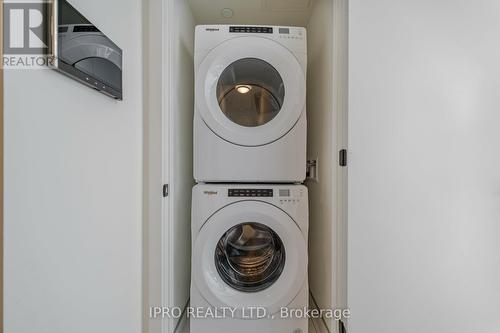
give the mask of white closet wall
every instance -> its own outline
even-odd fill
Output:
[[[5,242],[4,313],[5,323],[2,332],[10,333],[29,332],[52,333],[118,332],[123,333],[137,333],[141,331],[142,206],[142,57],[141,0],[70,0],[72,4],[124,50],[123,66],[124,101],[118,102],[52,70],[5,70],[5,77]]]
[[[498,332],[500,325],[500,145],[500,45],[498,38],[500,27],[500,3],[496,0],[419,0],[398,0],[372,1],[350,0],[350,79],[349,140],[350,150],[349,183],[349,303],[352,312],[349,333],[410,333],[425,332],[458,333],[474,332],[491,333]]]

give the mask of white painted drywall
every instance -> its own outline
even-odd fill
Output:
[[[163,109],[166,98],[164,84],[165,77],[164,46],[164,37],[168,30],[164,28],[163,15],[165,0],[144,0],[143,14],[144,40],[144,163],[144,201],[143,276],[144,307],[148,309],[152,306],[164,306],[162,291],[165,285],[162,271],[165,265],[166,254],[163,248],[162,220],[168,210],[164,206],[165,200],[162,193],[162,187],[164,183],[163,174],[163,150],[164,146],[163,137]],[[149,318],[149,311],[144,311],[143,333],[161,332],[163,321]]]
[[[142,306],[141,302],[142,174],[142,63],[141,0],[71,0],[74,5],[117,43],[124,50],[124,102],[117,102],[51,70],[5,72],[5,317],[4,332],[77,333],[82,332],[139,333],[141,329]]]
[[[349,303],[352,312],[349,333],[404,333],[423,332],[460,333],[472,332],[494,333],[499,331],[500,323],[500,111],[500,44],[498,40],[500,28],[500,3],[496,0],[395,0],[371,1],[351,0],[350,5],[350,84],[349,135],[350,155],[349,178]]]

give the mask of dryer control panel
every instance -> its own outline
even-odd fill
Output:
[[[272,27],[254,26],[230,26],[229,31],[231,33],[266,33],[271,34],[273,33],[273,29]]]
[[[306,29],[302,27],[286,26],[241,25],[215,25],[197,25],[195,32],[195,57],[197,57],[194,63],[199,65],[208,52],[218,47],[223,43],[235,38],[246,37],[256,37],[270,39],[275,41],[283,45],[291,52],[305,55],[307,52],[307,40],[306,42],[307,33]],[[306,59],[304,59],[304,66],[305,68]]]
[[[228,189],[228,196],[231,197],[273,197],[273,189],[255,188],[247,188],[249,189],[241,188],[237,188],[233,189]]]

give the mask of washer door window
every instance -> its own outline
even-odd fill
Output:
[[[244,58],[234,62],[223,71],[218,81],[217,88],[217,97],[219,105],[222,111],[230,120],[239,125],[247,127],[253,127],[260,126],[269,122],[280,112],[285,98],[285,89],[283,81],[280,75],[276,69],[268,63],[262,60],[254,58]]]
[[[296,57],[302,57],[302,62],[305,62],[305,54],[294,54],[280,44],[267,38],[249,36],[235,38],[225,41],[209,52],[197,68],[195,84],[195,102],[197,113],[209,128],[219,137],[233,144],[244,146],[262,146],[278,140],[288,133],[297,123],[305,109],[306,83],[305,73]]]
[[[276,281],[280,276],[283,270],[285,263],[285,250],[282,242],[278,235],[270,228],[258,223],[249,222],[237,225],[228,230],[221,238],[218,243],[215,253],[215,262],[217,270],[225,282],[234,289],[246,292],[257,292],[266,289]]]
[[[194,241],[192,257],[192,275],[195,286],[211,306],[235,308],[235,317],[245,316],[242,309],[257,306],[264,307],[271,313],[275,313],[292,302],[301,289],[306,279],[307,263],[307,242],[297,224],[289,215],[279,208],[270,204],[258,201],[246,200],[227,205],[215,213],[204,223]]]

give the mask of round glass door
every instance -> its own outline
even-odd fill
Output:
[[[193,286],[197,288],[211,307],[228,307],[236,309],[235,318],[244,318],[243,309],[255,306],[265,307],[270,314],[275,314],[284,306],[291,303],[307,279],[307,240],[299,225],[285,212],[272,204],[259,201],[240,201],[228,205],[214,213],[203,223],[193,241],[192,270]]]
[[[235,226],[230,229],[220,238],[215,251],[215,265],[220,276],[228,285],[237,290],[245,292],[257,292],[265,289],[272,285],[280,276],[285,265],[285,250],[282,242],[278,235],[270,228],[259,223],[247,222]]]
[[[285,90],[283,79],[275,68],[265,61],[255,58],[244,58],[231,63],[222,73],[219,78],[216,91],[218,104],[226,117],[236,124],[247,127],[255,127],[263,125],[275,118],[280,111],[284,102]]]

